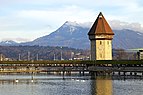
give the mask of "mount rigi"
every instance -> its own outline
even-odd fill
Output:
[[[89,43],[91,42],[89,42],[87,33],[89,30],[89,28],[85,27],[82,26],[74,22],[68,22],[68,21],[64,23],[60,28],[48,35],[38,38],[33,41],[28,43],[24,43],[24,45],[33,45],[48,46],[46,45],[51,46],[62,46],[66,47],[79,48],[86,49],[84,48],[89,48]]]
[[[60,28],[48,35],[38,38],[33,41],[25,43],[21,43],[18,45],[28,45],[32,46],[32,45],[49,46],[60,46],[76,48],[85,49],[89,49],[90,47],[90,42],[87,34],[91,26],[92,25],[88,23],[84,24],[79,24],[75,22],[70,22],[68,21],[64,23]],[[112,31],[115,33],[113,40],[113,48],[120,48],[124,49],[135,48],[142,48],[143,46],[143,33],[141,32],[127,29],[117,30],[116,29]],[[11,45],[13,44],[8,44]]]

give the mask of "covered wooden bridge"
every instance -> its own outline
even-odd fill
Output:
[[[79,72],[84,74],[84,72],[92,72],[98,74],[98,73],[102,73],[115,74],[113,73],[118,72],[119,75],[121,71],[125,73],[128,72],[132,73],[133,72],[138,72],[143,73],[143,60],[107,60],[89,61],[73,60],[75,61],[64,60],[66,61],[0,61],[0,73],[19,73],[36,72]]]

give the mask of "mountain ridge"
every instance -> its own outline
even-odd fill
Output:
[[[85,49],[89,49],[90,47],[90,41],[89,41],[87,33],[88,33],[91,26],[91,25],[90,21],[87,25],[87,23],[82,24],[75,22],[66,21],[62,26],[55,31],[49,34],[42,37],[40,37],[30,42],[23,43],[17,44],[15,45],[27,45],[31,46],[35,45],[44,46],[61,46],[74,48]],[[115,34],[113,40],[113,48],[120,48],[124,49],[135,48],[142,48],[143,46],[143,42],[142,44],[143,38],[143,33],[140,33],[142,32],[127,29],[117,30],[114,29],[113,31]],[[11,45],[13,44],[8,44]]]

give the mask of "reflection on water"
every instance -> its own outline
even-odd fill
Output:
[[[38,74],[33,77],[33,82],[31,75],[27,75],[29,74],[25,75],[0,75],[0,95],[142,95],[143,91],[143,80],[141,79],[136,79],[116,80],[115,77],[113,81],[113,77],[101,76],[96,77],[96,79],[91,81],[89,76],[65,76],[65,79],[63,80],[62,76],[55,75],[39,74]],[[17,82],[15,81],[18,80]]]
[[[101,76],[97,76],[96,79],[97,80],[91,80],[91,95],[112,95],[113,92],[112,91],[113,87],[112,89],[112,82],[111,77],[103,76],[105,77]]]

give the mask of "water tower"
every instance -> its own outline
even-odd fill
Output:
[[[96,20],[90,30],[88,34],[89,36],[91,47],[91,60],[112,60],[112,41],[114,33],[113,32],[111,28],[104,17],[102,13],[100,12]]]

